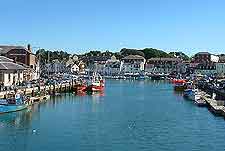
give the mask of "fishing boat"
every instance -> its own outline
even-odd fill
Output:
[[[0,102],[0,113],[5,113],[14,112],[26,109],[30,104],[28,99],[23,96],[22,94],[18,93],[17,94],[13,95],[15,94],[9,94],[7,97],[7,99],[1,99]]]
[[[87,88],[87,84],[85,80],[81,79],[79,79],[79,83],[75,86],[75,93],[81,92],[85,92]]]
[[[185,97],[190,100],[192,101],[196,101],[195,102],[201,99],[201,95],[199,91],[197,90],[199,89],[187,89],[186,91],[185,89],[184,97]]]
[[[192,89],[187,89],[185,90],[184,91],[183,96],[186,98],[188,98],[192,92]]]
[[[184,91],[187,87],[188,86],[184,83],[179,83],[174,85],[174,90],[177,91]]]
[[[188,82],[186,80],[182,79],[172,79],[172,83],[175,84],[182,84]]]
[[[86,91],[89,92],[97,92],[105,90],[104,89],[104,81],[101,76],[95,73],[94,74],[92,80],[90,84],[90,85],[87,86]]]
[[[183,90],[187,89],[187,84],[186,80],[180,79],[173,79],[172,82],[174,85],[174,90],[177,91],[185,91]]]
[[[201,99],[201,96],[198,90],[196,89],[195,88],[189,96],[189,99],[193,101],[197,101],[197,100]]]
[[[82,84],[78,84],[76,87],[75,91],[78,92],[82,92],[86,91],[87,87],[87,85],[83,83]]]

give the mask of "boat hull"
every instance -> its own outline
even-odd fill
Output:
[[[90,92],[97,92],[105,90],[104,89],[104,87],[103,86],[99,86],[91,85],[87,87],[87,91]]]
[[[86,91],[87,87],[88,86],[83,85],[79,85],[78,87],[77,85],[76,92]]]
[[[184,85],[175,85],[174,88],[175,91],[184,91],[187,87]]]
[[[188,89],[186,90],[185,91],[183,96],[192,101],[199,101],[201,98],[201,96],[197,90]]]
[[[30,105],[26,104],[21,104],[23,105],[0,105],[0,114],[13,112],[20,111],[25,109]]]
[[[192,94],[188,96],[188,99],[192,101],[196,101],[202,98],[201,97],[199,94]]]

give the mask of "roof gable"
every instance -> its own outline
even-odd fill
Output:
[[[5,54],[14,49],[23,49],[29,52],[25,47],[21,46],[10,46],[0,45],[0,54]]]

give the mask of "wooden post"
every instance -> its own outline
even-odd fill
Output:
[[[32,97],[34,97],[34,88],[33,86],[32,93]]]
[[[56,90],[55,87],[55,83],[53,86],[53,93],[54,95]]]
[[[74,86],[73,79],[72,80],[72,86],[71,91],[75,90],[74,89]]]

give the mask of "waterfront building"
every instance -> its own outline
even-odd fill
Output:
[[[139,55],[129,55],[121,59],[120,70],[121,73],[124,74],[140,74],[144,72],[146,59],[143,57]]]
[[[213,75],[217,73],[216,67],[216,63],[220,62],[219,61],[219,56],[211,54],[212,53],[204,52],[200,52],[196,54],[195,55],[192,61],[193,63],[197,63],[198,65],[196,67],[196,71],[195,69],[196,73],[197,73],[205,75]]]
[[[212,54],[208,52],[200,52],[196,54],[195,54],[193,58],[193,62],[198,63],[210,64],[210,63],[214,62],[218,62],[219,60],[219,56]]]
[[[145,67],[145,72],[150,73],[169,73],[173,72],[184,73],[186,72],[186,68],[187,68],[186,64],[182,62],[183,61],[179,58],[150,58],[152,59],[148,59],[146,64]]]
[[[85,70],[86,64],[81,60],[78,61],[79,73],[84,74],[85,72]]]
[[[71,73],[76,74],[80,73],[79,72],[79,68],[80,69],[78,65],[76,64],[74,64],[70,66],[71,70]]]
[[[118,58],[114,57],[116,56],[112,56],[111,59],[107,60],[104,68],[104,74],[108,76],[115,76],[120,74],[120,61],[116,59]]]
[[[44,71],[47,73],[51,74],[56,73],[69,73],[71,69],[69,68],[67,68],[66,63],[62,62],[64,61],[58,61],[60,60],[56,59],[51,62],[53,63],[50,63],[46,64]]]
[[[224,76],[225,74],[225,55],[223,54],[219,56],[219,61],[220,62],[216,63],[216,71],[219,76]]]
[[[216,73],[221,76],[224,76],[225,74],[225,63],[221,62],[217,62],[219,63],[216,63]]]
[[[28,73],[31,80],[40,78],[39,77],[39,66],[37,64],[37,60],[35,54],[32,53],[32,50],[31,45],[28,44],[27,48],[22,46],[13,46],[1,45],[0,48],[0,55],[3,56],[4,56],[13,60],[17,63],[20,63],[25,65],[31,69],[30,71],[32,72]]]
[[[102,75],[106,74],[105,73],[105,65],[108,59],[109,61],[110,57],[108,56],[93,56],[89,58],[90,60],[89,67],[91,70],[92,71],[96,72]]]
[[[0,81],[3,85],[4,86],[10,86],[14,84],[18,84],[16,83],[21,82],[24,80],[23,77],[23,72],[27,69],[21,65],[20,65],[16,63],[14,63],[14,60],[8,58],[3,56],[0,56]]]

